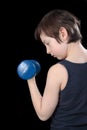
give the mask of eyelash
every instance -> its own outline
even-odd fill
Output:
[[[49,45],[49,43],[46,43],[46,45]]]

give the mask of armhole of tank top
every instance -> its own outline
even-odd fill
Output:
[[[66,66],[64,64],[60,63],[57,63],[63,66],[66,72],[65,76],[66,75],[67,75],[66,79],[65,77],[62,79],[66,80],[62,83],[61,90],[59,91],[63,92],[67,87],[69,76],[68,70]],[[64,77],[64,74],[63,75]]]

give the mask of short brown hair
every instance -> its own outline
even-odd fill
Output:
[[[82,36],[80,30],[81,25],[80,24],[80,20],[75,16],[69,12],[65,10],[56,9],[54,10],[53,10],[47,13],[42,19],[39,23],[36,29],[35,30],[35,39],[37,40],[41,40],[40,37],[41,32],[43,31],[46,35],[54,38],[58,41],[60,41],[59,35],[59,31],[60,27],[64,27],[67,31],[69,36],[69,42],[68,40],[69,44],[71,42],[75,42],[82,39]]]

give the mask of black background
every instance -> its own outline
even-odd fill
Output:
[[[3,94],[4,101],[3,103],[5,104],[4,111],[5,116],[3,116],[4,121],[9,122],[5,124],[9,127],[18,129],[17,128],[21,129],[22,128],[25,130],[42,129],[49,130],[50,126],[50,118],[49,120],[44,122],[39,120],[34,110],[31,100],[30,94],[28,90],[27,82],[26,81],[19,78],[16,71],[17,67],[20,62],[21,61],[25,59],[34,59],[38,61],[41,65],[41,71],[37,76],[37,83],[41,93],[43,93],[46,77],[47,72],[49,67],[53,64],[57,62],[58,60],[53,58],[49,55],[46,54],[44,46],[40,43],[34,39],[34,31],[37,25],[43,16],[49,11],[53,9],[59,8],[60,9],[66,9],[70,11],[80,18],[82,26],[81,30],[83,37],[83,44],[87,49],[87,4],[86,0],[72,0],[74,1],[66,0],[58,0],[56,1],[39,1],[41,2],[34,1],[30,1],[30,3],[25,1],[8,3],[10,5],[6,7],[7,9],[5,12],[5,22],[4,26],[6,30],[5,32],[7,36],[5,38],[6,42],[5,49],[6,49],[5,54],[5,58],[2,59],[4,59],[6,72],[3,77],[6,88]]]

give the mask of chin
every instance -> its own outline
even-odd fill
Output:
[[[60,60],[64,60],[64,58],[57,57],[59,58],[56,59]]]
[[[61,57],[57,57],[58,60],[62,60],[62,58]]]

